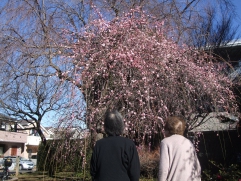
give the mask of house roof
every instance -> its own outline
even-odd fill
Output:
[[[54,139],[61,139],[67,135],[71,137],[71,139],[80,139],[84,138],[89,135],[89,129],[85,129],[78,127],[67,128],[61,127],[57,128],[51,127],[53,128],[49,128],[48,131],[52,132],[54,136]]]
[[[1,121],[6,122],[17,123],[18,127],[20,127],[22,129],[28,128],[32,128],[34,124],[35,125],[36,125],[35,121],[31,120],[25,121],[27,120],[18,120],[14,118],[12,118],[6,115],[0,113],[0,123]],[[49,135],[52,133],[50,132],[41,125],[40,124],[41,129],[45,135]]]
[[[24,126],[34,125],[35,123],[35,121],[29,120],[28,121],[24,120],[19,120],[19,122],[17,122]]]
[[[214,53],[220,56],[226,60],[230,63],[231,63],[232,66],[237,66],[239,62],[241,59],[241,39],[234,41],[229,43],[225,45],[221,45],[221,46],[214,49]]]
[[[239,121],[238,117],[232,115],[226,112],[222,112],[216,113],[218,112],[212,112],[214,113],[209,113],[205,118],[201,117],[199,117],[196,123],[196,125],[200,125],[198,126],[193,128],[190,132],[199,132],[216,131],[235,130],[236,130],[237,126],[237,125],[239,122]]]
[[[16,119],[12,118],[1,113],[0,114],[0,121],[5,121],[14,122],[18,121]]]

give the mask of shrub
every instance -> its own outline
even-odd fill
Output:
[[[140,160],[141,170],[141,177],[150,178],[157,178],[159,163],[159,157],[160,157],[159,153],[159,149],[155,149],[154,151],[151,151],[147,148],[143,148],[145,149],[138,149],[139,156]]]
[[[224,164],[216,163],[215,161],[211,161],[210,159],[211,166],[210,169],[206,170],[203,171],[202,176],[202,180],[205,181],[217,180],[224,181],[237,181],[241,179],[241,169],[240,165],[234,164],[232,164],[228,166],[222,165]]]
[[[90,177],[89,170],[89,166],[91,155],[92,152],[90,147],[85,145],[90,145],[88,144],[84,144],[84,141],[88,142],[88,138],[87,140],[76,140],[72,139],[73,140],[48,140],[46,144],[46,145],[41,144],[39,147],[38,155],[37,157],[38,161],[37,163],[37,167],[39,171],[48,171],[49,176],[53,176],[56,172],[75,172],[77,177],[78,176],[88,178]]]

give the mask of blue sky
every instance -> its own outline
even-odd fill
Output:
[[[233,25],[238,25],[240,26],[238,30],[239,34],[239,38],[241,39],[241,0],[232,0],[232,1],[234,4],[236,8],[237,17],[235,17],[234,22],[235,24]],[[48,113],[44,118],[42,122],[44,126],[50,126],[55,122],[54,120],[56,119],[56,115],[53,113]],[[50,121],[51,120],[53,121]]]
[[[240,27],[239,28],[239,32],[240,36],[239,36],[241,39],[241,0],[232,0],[234,4],[236,7],[236,12],[238,16],[237,16],[235,20],[235,24],[239,25]]]

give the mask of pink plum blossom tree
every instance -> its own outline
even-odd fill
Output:
[[[211,54],[180,44],[174,43],[173,32],[167,32],[168,27],[165,26],[165,22],[161,22],[139,10],[134,10],[122,17],[119,17],[111,21],[107,21],[102,18],[94,20],[80,32],[71,33],[70,37],[78,37],[74,43],[71,42],[66,46],[70,55],[64,56],[59,63],[69,65],[65,72],[58,70],[58,75],[73,82],[83,93],[86,104],[86,124],[91,131],[94,139],[95,132],[103,132],[102,126],[103,122],[103,114],[108,109],[116,109],[120,111],[125,118],[126,130],[126,135],[131,138],[139,145],[147,144],[151,146],[155,146],[155,141],[161,139],[162,127],[167,116],[175,114],[183,115],[188,119],[191,129],[197,125],[192,115],[212,112],[215,111],[236,112],[235,98],[230,88],[231,82],[222,72],[223,67],[222,64],[215,63],[215,59]]]

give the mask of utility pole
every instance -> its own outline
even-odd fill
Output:
[[[16,158],[16,176],[18,176],[19,172],[19,159],[20,159],[18,155]]]

